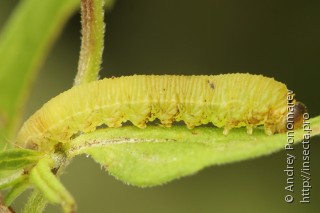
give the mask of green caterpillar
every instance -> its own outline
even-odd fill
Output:
[[[17,136],[16,145],[22,147],[45,151],[52,150],[55,144],[68,142],[74,136],[80,133],[94,131],[98,126],[105,125],[109,127],[120,127],[127,119],[140,128],[146,127],[146,123],[157,118],[165,126],[170,126],[175,121],[184,121],[188,128],[211,122],[218,127],[224,127],[223,133],[227,134],[231,128],[246,126],[248,134],[252,134],[253,128],[263,124],[267,135],[286,131],[287,99],[288,89],[285,85],[270,78],[259,75],[243,74],[237,73],[233,74],[206,76],[173,76],[167,75],[159,76],[153,75],[149,76],[141,75],[105,79],[82,85],[76,86],[52,99],[26,121]],[[303,104],[293,100],[295,110],[294,115],[295,128],[301,127],[302,116],[306,109]]]

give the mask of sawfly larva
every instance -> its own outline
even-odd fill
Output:
[[[115,78],[111,78],[95,81],[87,84],[76,86],[67,91],[62,93],[49,101],[25,122],[17,136],[16,145],[22,147],[40,150],[50,150],[56,143],[66,143],[77,134],[94,131],[98,126],[105,125],[109,127],[119,127],[128,120],[141,129],[146,127],[146,123],[157,118],[165,126],[170,126],[175,121],[184,121],[188,128],[211,122],[218,127],[224,127],[223,133],[227,134],[231,128],[246,126],[248,134],[252,134],[253,128],[263,124],[267,135],[286,131],[286,122],[288,103],[287,98],[288,90],[285,84],[276,81],[272,78],[256,75],[235,73],[237,74],[229,74],[206,76],[177,76],[165,75],[161,76],[151,75],[138,75]],[[302,116],[306,109],[303,104],[292,100],[294,107],[294,118],[295,128],[301,127]]]

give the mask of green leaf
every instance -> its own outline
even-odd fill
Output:
[[[0,36],[0,99],[0,136],[1,134],[0,143],[5,140],[2,138],[12,138],[16,131],[20,121],[22,113],[22,109],[26,101],[26,97],[28,96],[31,84],[35,77],[36,71],[39,67],[46,56],[51,45],[62,29],[65,22],[74,12],[79,7],[79,0],[48,0],[44,1],[34,0],[25,0],[20,3],[3,29]]]
[[[43,155],[39,152],[35,151],[26,149],[11,149],[13,150],[9,150],[0,152],[0,171],[5,170],[14,170],[26,167],[26,166],[31,165],[37,163],[42,156]]]
[[[207,166],[223,164],[257,157],[278,151],[283,150],[287,142],[287,133],[270,136],[266,135],[262,129],[255,129],[254,135],[248,135],[244,129],[233,129],[226,137],[222,133],[222,129],[209,127],[200,127],[190,130],[183,126],[179,126],[168,128],[150,126],[142,130],[135,127],[127,127],[102,129],[92,133],[82,135],[75,139],[64,147],[71,159],[75,155],[84,153],[89,155],[108,170],[115,177],[129,184],[140,186],[151,186],[161,184],[183,176],[192,174]],[[310,120],[312,129],[311,136],[320,135],[320,116]],[[295,131],[295,144],[302,140],[305,133],[302,129]]]

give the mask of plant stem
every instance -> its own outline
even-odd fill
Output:
[[[104,10],[103,8],[105,0],[81,0],[81,11],[82,33],[82,40],[78,68],[78,72],[74,81],[74,85],[78,85],[83,83],[87,83],[98,79],[98,75],[100,70],[100,66],[102,61],[102,57],[104,38],[104,31],[105,25],[103,20],[104,18]]]

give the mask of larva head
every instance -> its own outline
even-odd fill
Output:
[[[307,108],[303,103],[299,102],[295,102],[294,106],[293,106],[291,114],[289,113],[283,117],[282,121],[276,125],[276,129],[275,132],[279,133],[288,131],[292,125],[291,125],[293,122],[293,128],[296,129],[300,128],[302,126],[303,122],[303,115],[307,112]],[[289,126],[289,122],[291,123]]]
[[[296,129],[301,127],[303,123],[303,115],[307,112],[307,108],[304,104],[300,102],[296,102],[294,106],[293,115],[294,113],[294,128]]]

